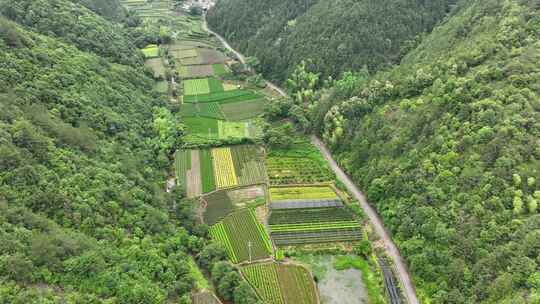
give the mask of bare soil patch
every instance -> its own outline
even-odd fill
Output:
[[[202,193],[202,185],[201,178],[200,165],[199,150],[191,150],[191,169],[187,171],[187,196],[190,198],[199,197]]]

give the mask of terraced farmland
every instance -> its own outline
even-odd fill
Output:
[[[237,138],[247,138],[251,137],[249,133],[248,128],[249,122],[238,122],[222,121],[218,121],[218,134],[220,139]]]
[[[251,185],[265,183],[266,179],[266,172],[264,164],[264,155],[259,147],[251,145],[244,145],[242,146],[236,146],[231,149],[233,162],[238,179],[238,183],[241,185]]]
[[[234,210],[234,206],[230,198],[225,190],[217,191],[204,197],[204,200],[207,204],[206,209],[203,215],[204,220],[205,224],[209,225],[213,225],[220,221]]]
[[[231,103],[220,104],[221,111],[226,119],[234,121],[244,120],[256,117],[260,115],[264,112],[265,107],[267,103],[262,97],[261,99],[242,101]]]
[[[318,161],[305,157],[293,157],[271,156],[267,158],[267,167],[271,185],[303,184],[327,182],[332,181],[333,177],[330,171],[325,167],[321,165]]]
[[[193,48],[189,49],[173,49],[169,48],[169,51],[173,58],[178,59],[189,58],[196,57],[199,55],[198,54],[197,50]]]
[[[219,135],[218,120],[210,118],[202,117],[187,117],[183,120],[187,128],[187,131],[191,134],[207,138],[218,138]]]
[[[177,184],[185,188],[187,183],[186,179],[186,175],[187,171],[191,169],[191,154],[190,150],[178,150],[175,154],[175,162],[174,164],[175,168],[175,172]]]
[[[236,210],[244,208],[253,208],[265,203],[265,195],[264,188],[257,186],[252,187],[244,187],[232,190],[220,190],[204,196],[203,199],[206,203],[206,207],[203,214],[204,224],[212,225],[218,222],[228,215]]]
[[[271,232],[271,236],[276,245],[290,245],[316,243],[322,243],[352,241],[360,240],[362,237],[360,224],[348,210],[343,207],[332,207],[330,208],[294,209],[272,210],[269,220],[269,225]]]
[[[202,192],[207,193],[215,190],[216,186],[215,185],[213,162],[210,150],[200,150],[200,156],[202,184]]]
[[[230,90],[232,91],[227,91],[209,94],[201,94],[197,96],[185,96],[183,100],[186,103],[190,103],[197,102],[201,103],[206,102],[217,102],[221,104],[226,103],[232,103],[241,101],[261,99],[262,95],[253,92],[248,90]]]
[[[179,73],[181,77],[185,79],[192,78],[197,78],[213,76],[214,75],[214,71],[211,65],[191,65],[187,66],[180,66],[179,69]]]
[[[181,107],[181,113],[182,117],[205,117],[209,118],[220,119],[218,120],[224,119],[224,114],[221,109],[218,103],[190,103],[188,104],[183,104]]]
[[[336,192],[329,186],[299,186],[297,187],[274,187],[270,188],[271,201],[294,200],[324,199],[338,199]]]
[[[213,64],[212,66],[214,74],[214,75],[218,76],[222,76],[223,75],[228,74],[228,72],[224,64],[220,63],[216,63],[218,64]]]
[[[230,148],[217,148],[212,150],[212,155],[214,168],[215,172],[215,176],[216,184],[217,188],[226,188],[238,185],[238,182],[233,161]]]
[[[249,261],[251,252],[251,261],[267,258],[272,252],[272,246],[269,238],[263,226],[257,220],[253,210],[249,209],[243,209],[227,216],[220,222],[212,226],[210,230],[210,234],[213,239],[223,244],[227,251],[229,257],[233,263],[237,263],[245,261]]]
[[[185,80],[184,83],[184,94],[187,95],[193,95],[206,94],[210,93],[210,88],[207,77],[202,79],[193,79]]]
[[[249,265],[241,268],[242,273],[246,279],[253,287],[264,302],[271,304],[314,304],[318,303],[317,292],[311,275],[305,268],[294,265],[271,263],[259,264]]]

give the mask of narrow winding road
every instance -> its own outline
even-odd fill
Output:
[[[359,202],[360,205],[368,217],[374,228],[378,236],[383,240],[387,254],[395,263],[397,273],[404,289],[403,292],[409,304],[419,304],[415,289],[406,266],[402,259],[397,247],[393,242],[391,237],[378,214],[372,206],[367,201],[366,197],[352,181],[349,177],[339,166],[333,158],[329,151],[319,138],[312,136],[312,142],[318,148],[329,163],[331,168],[335,173],[337,177],[347,188]],[[222,44],[235,55],[244,66],[248,68],[244,56],[233,48],[230,45],[222,36],[214,32],[207,27],[206,16],[204,16],[204,21],[203,25],[205,29],[219,39]],[[286,92],[277,86],[266,80],[267,85],[284,97],[287,96]]]
[[[222,36],[215,32],[211,30],[208,26],[206,18],[206,15],[204,15],[204,19],[203,26],[204,30],[205,30],[216,37],[225,47],[226,48],[233,53],[244,66],[245,70],[249,70],[250,68],[246,63],[245,57],[240,53],[233,48],[232,47]],[[267,85],[268,86],[272,89],[280,94],[281,96],[286,97],[287,95],[285,91],[271,82],[267,80],[265,80]]]
[[[348,175],[342,170],[334,159],[329,151],[321,140],[315,136],[312,136],[312,142],[321,152],[328,162],[338,178],[347,188],[359,202],[360,205],[368,217],[374,228],[378,236],[383,240],[385,247],[387,253],[394,262],[396,267],[397,274],[403,285],[404,290],[403,291],[409,304],[419,304],[419,301],[416,295],[415,289],[406,266],[401,257],[396,245],[394,244],[390,235],[386,229],[381,219],[375,210],[367,201],[366,197],[352,181]]]

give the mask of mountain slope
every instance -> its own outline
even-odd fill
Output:
[[[128,65],[120,65],[96,54],[108,55],[89,47],[87,53],[81,40],[89,36],[72,37],[78,30],[69,29],[66,12],[99,22],[104,20],[87,9],[64,1],[54,1],[56,13],[64,16],[63,20],[55,19],[45,26],[47,19],[45,15],[24,27],[0,16],[0,279],[0,302],[14,303],[161,303],[188,295],[195,283],[190,271],[190,254],[199,251],[204,244],[203,240],[190,233],[194,222],[190,215],[189,205],[177,200],[177,208],[172,208],[174,197],[163,192],[164,169],[169,163],[166,152],[161,149],[159,131],[154,128],[156,117],[162,124],[167,123],[167,101],[151,89],[155,83],[136,60]],[[129,55],[125,47],[113,44],[107,49],[113,54]],[[120,30],[114,34],[121,40],[130,41]],[[18,21],[19,15],[6,14]]]
[[[341,164],[363,188],[391,230],[415,278],[419,292],[434,303],[537,303],[540,299],[540,215],[537,210],[540,198],[540,7],[538,1],[499,0],[461,1],[454,15],[432,31],[418,47],[406,56],[399,67],[366,78],[363,74],[349,75],[324,92],[317,108],[312,114],[320,133],[332,147]]]
[[[53,35],[68,43],[76,45],[80,50],[93,52],[103,57],[109,58],[118,63],[134,65],[142,65],[142,56],[129,37],[125,29],[115,22],[107,20],[75,2],[67,0],[0,0],[0,13],[12,20],[20,24],[45,35]]]
[[[455,0],[445,0],[429,1],[417,0],[397,1],[393,0],[375,1],[370,0],[306,1],[272,1],[220,0],[208,14],[208,20],[211,27],[247,55],[258,57],[262,64],[260,70],[267,76],[275,80],[284,80],[294,67],[303,60],[311,59],[315,70],[322,73],[325,79],[328,76],[339,77],[343,71],[360,69],[364,66],[374,70],[398,62],[404,50],[408,49],[417,35],[430,31],[433,26],[446,15]]]

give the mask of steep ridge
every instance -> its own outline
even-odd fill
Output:
[[[187,247],[187,239],[200,240],[190,232],[194,223],[187,204],[183,211],[168,212],[174,199],[161,190],[168,153],[160,149],[162,137],[154,122],[159,118],[161,125],[169,123],[167,101],[152,89],[154,82],[134,54],[133,65],[120,65],[100,56],[101,50],[82,47],[78,44],[89,36],[75,37],[68,24],[58,19],[49,19],[53,24],[42,27],[47,18],[35,19],[24,27],[0,15],[0,282],[0,303],[160,303],[187,295],[195,283],[189,267],[191,249]],[[83,7],[62,1],[55,1],[55,12],[46,17],[62,16],[69,20],[73,14],[98,22],[103,19]],[[114,44],[106,47],[112,55],[130,53],[129,47]],[[119,32],[112,36],[129,44],[129,38]],[[19,15],[5,14],[19,21]],[[172,138],[179,138],[180,134],[173,133]]]
[[[397,62],[405,52],[416,45],[417,36],[430,31],[432,27],[448,13],[455,0],[419,1],[397,1],[391,0],[377,1],[367,0],[357,1],[349,0],[327,1],[273,1],[221,0],[208,12],[208,21],[211,28],[222,35],[235,47],[248,56],[256,56],[261,62],[259,69],[271,80],[283,81],[297,64],[304,60],[311,60],[311,67],[316,71],[322,73],[324,80],[329,76],[338,77],[345,71],[362,69],[365,65],[371,70],[379,69]]]
[[[540,38],[539,7],[536,1],[494,1],[462,1],[453,16],[434,29],[419,46],[405,57],[399,67],[367,77],[363,74],[351,75],[337,82],[323,94],[317,110],[309,114],[316,121],[315,128],[329,145],[338,161],[364,190],[370,202],[374,204],[393,234],[410,268],[424,301],[430,300],[436,303],[536,303],[540,298],[538,279],[540,222],[538,207],[540,196],[540,140],[539,42]]]

